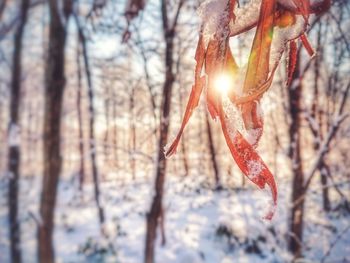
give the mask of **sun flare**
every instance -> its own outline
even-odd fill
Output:
[[[228,91],[230,87],[233,83],[232,82],[232,78],[227,74],[223,73],[218,75],[217,75],[214,80],[214,85],[215,89],[219,91],[219,92],[223,94],[227,94]]]

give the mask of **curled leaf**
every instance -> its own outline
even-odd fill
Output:
[[[240,169],[244,174],[250,180],[255,184],[262,189],[264,188],[266,183],[269,186],[272,196],[274,206],[278,205],[277,204],[277,189],[275,181],[273,176],[267,166],[256,151],[254,149],[247,141],[239,131],[232,127],[231,120],[227,118],[222,107],[220,107],[220,121],[225,140],[230,150],[232,156]],[[273,216],[274,209],[270,209],[265,218],[270,220]]]

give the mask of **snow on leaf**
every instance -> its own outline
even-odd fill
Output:
[[[248,173],[247,177],[251,180],[255,180],[257,178],[264,168],[264,167],[261,163],[253,161],[254,160],[248,160],[247,163],[248,169]]]
[[[210,40],[214,39],[215,34],[220,34],[222,29],[221,25],[222,25],[229,15],[227,10],[228,0],[207,0],[202,3],[198,9],[198,14],[202,21],[203,27],[202,33],[205,46],[208,44]]]
[[[252,28],[256,26],[258,22],[259,17],[259,13],[261,2],[260,0],[252,0],[247,4],[235,9],[235,16],[238,18],[234,20],[236,21],[231,21],[230,26],[230,34],[231,36],[235,36]]]

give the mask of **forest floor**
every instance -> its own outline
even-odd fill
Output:
[[[270,196],[268,192],[252,188],[244,189],[224,186],[222,190],[215,190],[204,176],[191,176],[184,178],[172,177],[167,179],[164,206],[166,212],[165,217],[166,244],[162,247],[159,232],[156,249],[156,263],[203,263],[254,262],[290,262],[292,258],[287,249],[289,201],[290,193],[288,189],[289,184],[279,184],[279,203],[275,216],[271,222],[261,219],[267,211]],[[133,263],[142,262],[145,236],[145,216],[150,206],[152,193],[153,179],[140,179],[121,183],[113,182],[105,182],[101,185],[102,198],[107,219],[104,228],[109,237],[103,237],[100,232],[92,185],[87,184],[82,195],[78,197],[75,181],[61,180],[55,217],[56,225],[54,239],[57,262],[110,262]],[[323,213],[319,191],[308,194],[305,210],[304,246],[305,262],[350,262],[350,214],[340,207],[328,214]],[[29,177],[21,180],[20,210],[21,236],[24,262],[36,262],[36,225],[41,222],[37,212],[40,192],[40,177]],[[0,183],[0,262],[8,262],[9,241],[8,236],[6,180],[2,179]]]

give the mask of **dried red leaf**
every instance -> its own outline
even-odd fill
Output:
[[[256,89],[260,83],[264,82],[267,78],[269,73],[269,58],[271,45],[272,41],[274,22],[274,18],[275,6],[276,4],[274,0],[263,0],[262,3],[261,10],[260,8],[259,22],[255,36],[253,42],[249,58],[247,71],[243,88],[243,93],[248,94]]]
[[[308,22],[308,20],[310,12],[310,1],[308,0],[293,0],[293,1],[296,6],[296,11],[302,15],[306,22]]]
[[[198,104],[199,98],[206,85],[206,100],[208,110],[213,118],[219,118],[224,136],[232,156],[241,170],[253,183],[262,188],[267,184],[270,188],[274,206],[277,204],[277,190],[274,177],[255,149],[263,131],[263,119],[258,109],[260,99],[271,85],[276,70],[283,53],[289,42],[289,55],[287,81],[289,85],[295,68],[297,51],[296,39],[300,38],[311,57],[315,53],[304,34],[310,13],[324,11],[329,5],[329,0],[325,0],[322,4],[311,5],[309,0],[292,0],[293,5],[279,3],[278,8],[275,0],[262,0],[259,17],[255,19],[247,21],[245,25],[239,24],[234,24],[235,17],[233,11],[235,0],[228,0],[221,22],[222,26],[218,28],[213,38],[208,41],[207,47],[205,47],[202,34],[198,43],[196,54],[195,84],[193,85],[180,130],[175,140],[167,151],[165,156],[169,156],[175,152],[182,133],[191,116],[194,109]],[[216,75],[225,72],[234,76],[239,70],[229,46],[229,37],[249,30],[257,25],[243,87],[243,96],[238,96],[232,86],[226,95],[234,105],[240,108],[245,128],[248,136],[253,134],[255,140],[248,141],[235,127],[231,127],[230,121],[225,114],[222,103],[222,95],[213,86]],[[270,61],[274,27],[278,27],[280,32],[284,30],[284,34],[274,51],[274,60]],[[208,81],[200,76],[203,65],[205,66],[205,71]],[[271,219],[275,210],[271,210],[264,218]],[[300,15],[304,18],[305,22],[301,24]],[[285,33],[293,32],[290,37]],[[257,8],[251,3],[251,8]],[[294,27],[289,31],[288,27]]]
[[[194,109],[198,106],[200,96],[205,85],[205,77],[201,77],[201,71],[204,63],[205,55],[205,49],[203,40],[201,35],[200,37],[197,46],[195,58],[196,59],[195,78],[195,82],[192,88],[191,92],[186,108],[181,126],[181,127],[174,141],[171,145],[166,151],[165,156],[168,157],[175,153],[176,149],[185,127],[189,120],[192,114]]]
[[[227,144],[230,150],[232,156],[240,169],[244,174],[250,180],[255,184],[262,189],[264,188],[266,183],[270,188],[271,192],[274,206],[278,205],[277,204],[277,189],[276,184],[274,178],[272,174],[264,162],[259,155],[254,149],[244,138],[241,133],[233,128],[228,127],[227,122],[228,121],[226,117],[222,107],[220,107],[220,120],[223,133]],[[271,209],[265,217],[265,218],[270,220],[273,216],[274,212],[274,209]]]
[[[313,57],[315,54],[315,52],[307,38],[305,34],[302,34],[300,37],[301,40],[303,45],[307,51],[310,57]]]

